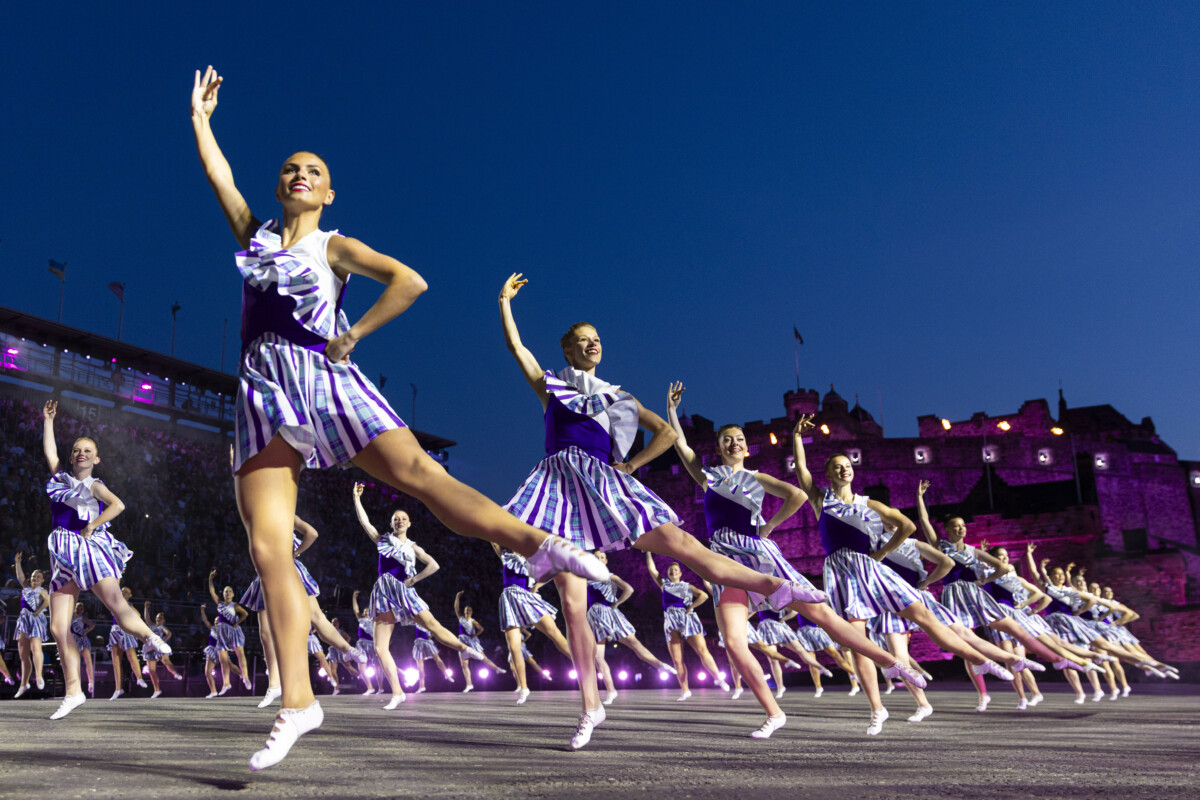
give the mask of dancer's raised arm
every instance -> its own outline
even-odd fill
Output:
[[[507,347],[517,362],[523,376],[538,397],[544,410],[548,403],[548,394],[545,386],[544,371],[528,348],[522,343],[511,308],[511,301],[528,280],[522,278],[522,273],[514,273],[504,282],[499,297],[499,302],[503,331]]]
[[[357,518],[360,524],[371,540],[376,543],[380,542],[381,536],[377,529],[372,525],[361,501],[361,496],[365,487],[362,483],[356,482],[353,487],[352,493]]]
[[[199,606],[199,615],[201,620],[205,627],[211,630],[212,628],[212,623],[208,619],[205,612],[205,607],[203,603]]]
[[[60,464],[54,432],[54,420],[57,408],[57,401],[49,400],[44,404],[43,415],[43,446],[45,457],[51,473],[54,474],[58,472]]]
[[[357,601],[360,591],[355,589],[352,594],[352,609],[354,614],[356,618],[360,617],[360,609]]]
[[[216,592],[213,581],[218,571],[214,568],[209,572],[207,584],[210,596],[214,602],[219,606],[222,601]]]
[[[930,520],[927,508],[924,500],[924,496],[931,484],[929,480],[920,480],[918,486],[918,519],[925,536],[931,546],[938,547],[938,535]]]
[[[143,618],[147,625],[148,626],[153,626],[154,620],[151,614],[151,601],[147,600],[144,604],[143,611]]]
[[[315,542],[319,535],[318,531],[311,525],[295,514],[293,524],[294,530],[298,531],[301,536],[301,543],[294,552],[294,557],[298,557],[306,551]]]
[[[459,590],[454,597],[454,603],[453,605],[455,616],[460,618],[462,617],[461,604],[461,598],[464,593],[464,590]]]
[[[794,425],[793,434],[793,447],[794,469],[799,487],[807,497],[819,521],[822,511],[822,502],[813,477],[808,467],[805,449],[803,442],[803,433],[814,427],[812,415],[801,414]]]
[[[14,574],[20,586],[24,588],[30,588],[30,584],[28,579],[24,572],[22,563],[23,557],[23,552],[19,550],[14,553]]]
[[[254,233],[261,224],[254,216],[244,198],[235,185],[232,170],[217,143],[211,127],[211,117],[217,105],[219,88],[223,81],[210,64],[201,77],[201,71],[196,69],[191,97],[191,118],[199,156],[207,178],[216,196],[228,223],[240,246],[247,248]]]
[[[702,486],[707,485],[707,479],[703,472],[701,460],[688,444],[678,417],[678,408],[685,388],[681,382],[677,381],[669,384],[667,406],[667,420],[676,435],[673,444],[678,455],[685,468],[694,481]]]
[[[663,583],[662,578],[656,567],[653,558],[653,554],[647,551],[645,554],[647,568],[651,577],[657,585],[661,588]]]

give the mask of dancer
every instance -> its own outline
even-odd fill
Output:
[[[356,647],[368,657],[368,663],[360,671],[359,676],[367,686],[363,695],[373,695],[376,691],[372,678],[377,672],[375,668],[379,663],[373,636],[374,632],[374,621],[371,617],[369,606],[360,608],[357,601],[360,594],[360,590],[354,590],[352,594],[352,608],[356,618],[358,627]],[[382,681],[380,690],[382,692]]]
[[[678,381],[669,386],[667,405],[669,423],[675,433],[674,445],[682,463],[694,481],[705,489],[704,506],[711,549],[763,574],[776,576],[806,588],[818,601],[794,603],[791,609],[812,619],[837,639],[897,675],[920,681],[889,654],[832,612],[823,595],[784,558],[778,546],[768,537],[799,510],[809,497],[801,488],[761,472],[746,469],[745,464],[749,451],[743,429],[739,425],[726,424],[717,431],[717,452],[721,466],[705,467],[687,442],[678,417],[678,407],[686,387]],[[752,690],[769,717],[754,737],[766,738],[785,723],[787,718],[772,699],[767,685],[753,665],[743,633],[749,609],[764,607],[762,596],[730,587],[714,586],[718,625],[730,647],[729,653]],[[762,505],[767,493],[784,501],[770,521],[763,518]],[[776,678],[778,689],[783,689],[781,672]]]
[[[69,468],[61,470],[54,430],[57,402],[50,399],[43,408],[43,452],[52,476],[46,485],[54,528],[47,541],[54,568],[50,583],[50,628],[58,647],[65,686],[64,700],[51,719],[60,719],[85,702],[79,674],[79,658],[70,626],[80,591],[90,589],[120,621],[122,628],[142,642],[147,641],[161,653],[169,654],[171,649],[162,638],[153,633],[125,599],[120,589],[119,580],[132,553],[109,532],[109,525],[124,509],[124,503],[93,473],[100,461],[99,448],[94,438],[78,437],[71,446]]]
[[[457,652],[471,651],[476,658],[482,659],[483,655],[464,644],[434,617],[426,603],[412,587],[441,569],[436,561],[407,536],[411,521],[406,511],[396,509],[391,516],[391,532],[384,537],[371,523],[361,501],[364,484],[355,482],[352,495],[358,521],[377,548],[379,576],[370,596],[370,613],[375,622],[373,633],[376,644],[376,653],[394,695],[384,710],[392,710],[405,700],[389,645],[394,627],[421,624],[438,643]],[[418,561],[424,566],[417,571]]]
[[[415,661],[418,673],[418,685],[417,694],[426,692],[425,671],[425,661],[432,658],[441,672],[449,682],[454,683],[453,673],[443,662],[437,649],[437,643],[433,640],[431,632],[419,624],[414,625],[414,641],[412,653]]]
[[[205,699],[210,699],[219,696],[214,679],[217,666],[222,660],[222,653],[218,648],[215,630],[213,625],[206,616],[204,604],[202,603],[199,609],[200,619],[208,630],[208,641],[203,651],[205,658],[204,674],[210,691]],[[230,686],[227,679],[224,686]]]
[[[641,660],[656,669],[675,674],[675,668],[658,659],[636,638],[636,629],[618,608],[632,597],[634,591],[633,587],[610,571],[610,581],[589,581],[587,591],[587,621],[596,642],[595,660],[606,688],[606,695],[602,702],[606,706],[615,701],[618,695],[613,683],[611,672],[604,655],[606,643],[614,641],[626,646]],[[607,566],[607,555],[602,551],[594,551],[597,558]]]
[[[218,572],[213,568],[208,575],[208,588],[211,599],[217,606],[215,630],[218,642],[218,649],[226,653],[226,657],[222,662],[222,669],[225,685],[221,692],[223,696],[229,689],[229,652],[235,653],[244,688],[248,691],[252,691],[251,674],[248,668],[244,649],[245,635],[241,625],[248,615],[248,611],[241,605],[235,601],[235,592],[231,586],[224,586],[221,597],[216,594],[213,580]]]
[[[537,593],[541,585],[535,583],[531,591],[530,585],[533,580],[526,559],[493,543],[493,549],[502,563],[502,589],[499,599],[499,621],[509,652],[509,659],[517,685],[517,704],[524,704],[530,695],[526,674],[525,661],[530,659],[523,643],[528,637],[522,633],[523,629],[535,628],[546,636],[562,654],[572,659],[572,651],[556,624],[557,610]]]
[[[850,696],[856,696],[861,690],[852,658],[847,657],[839,646],[832,640],[827,632],[803,616],[799,616],[796,646],[815,659],[818,652],[823,652],[830,657],[836,667],[846,672],[851,684]],[[814,698],[820,698],[825,691],[820,677],[827,671],[809,665],[809,672],[814,684]]]
[[[154,690],[150,699],[157,699],[162,693],[157,671],[159,660],[163,663],[164,668],[177,680],[181,677],[170,662],[169,655],[160,651],[148,640],[142,647],[142,656],[147,666],[152,685]],[[144,602],[143,616],[145,621],[153,633],[165,642],[169,642],[173,635],[171,631],[165,626],[165,615],[161,612],[157,614],[152,625],[150,613],[152,603],[148,600]]]
[[[353,657],[348,653],[344,653],[334,645],[330,645],[326,651],[325,655],[335,687],[333,694],[340,694],[340,668],[344,666],[353,678],[357,678],[359,674],[359,666],[367,663],[368,659],[365,653],[361,654],[363,659],[360,663],[357,657]],[[345,641],[346,637],[342,632],[340,619],[335,617],[329,621],[337,635]],[[353,648],[355,653],[361,653],[357,648]]]
[[[94,698],[94,672],[93,647],[89,635],[96,626],[94,622],[88,616],[84,604],[80,602],[76,604],[71,625],[71,633],[75,640],[76,647],[85,666],[88,682],[88,695]]]
[[[6,646],[4,638],[4,633],[7,629],[7,624],[8,618],[7,611],[0,602],[0,674],[7,685],[13,685],[14,681],[4,658],[4,651]]]
[[[311,625],[307,641],[308,654],[315,657],[318,665],[318,675],[325,678],[331,684],[333,696],[340,693],[337,677],[326,658],[325,653],[318,638],[316,627]]]
[[[519,663],[531,665],[535,672],[548,682],[553,682],[550,671],[540,666],[527,647],[527,643],[532,636],[532,631],[528,629],[518,629],[521,641],[518,657]],[[523,687],[519,684],[515,691],[519,695],[518,704],[522,704],[529,695],[528,690],[525,688],[524,698],[520,697]],[[508,661],[516,676],[516,669],[513,655],[510,651]]]
[[[313,695],[306,662],[305,645],[309,616],[298,577],[288,563],[299,473],[305,465],[325,468],[353,461],[370,475],[417,498],[453,531],[499,543],[532,558],[536,577],[544,580],[564,569],[598,580],[608,577],[593,558],[513,519],[483,496],[453,478],[427,454],[379,392],[348,359],[359,341],[406,310],[427,287],[425,281],[413,270],[353,239],[318,230],[321,213],[335,199],[325,161],[307,150],[291,154],[280,171],[275,193],[282,206],[282,219],[261,224],[249,208],[216,141],[210,124],[222,79],[210,66],[203,75],[197,69],[191,96],[191,118],[201,163],[238,244],[246,250],[237,259],[243,278],[243,344],[235,422],[237,450],[234,472],[238,505],[249,539],[251,556],[262,579],[283,689],[282,707],[267,746],[253,757],[252,769],[263,769],[281,761],[301,735],[319,726],[324,715]],[[386,285],[378,300],[353,327],[340,309],[342,292],[351,273],[363,275]]]
[[[17,550],[14,561],[14,573],[21,588],[21,608],[15,630],[21,665],[20,685],[13,698],[19,698],[29,690],[31,678],[39,690],[45,689],[43,676],[44,658],[42,644],[47,635],[47,621],[46,612],[50,602],[50,595],[43,587],[44,573],[41,569],[34,570],[26,579],[22,564],[23,553]]]
[[[808,587],[755,571],[711,551],[678,526],[679,518],[663,501],[633,477],[634,472],[668,449],[676,436],[667,422],[642,406],[633,396],[594,376],[603,354],[596,327],[582,322],[573,324],[559,341],[567,367],[557,374],[545,371],[521,341],[511,309],[512,300],[527,281],[515,273],[504,282],[499,299],[504,338],[522,374],[544,408],[547,457],[540,461],[506,507],[518,518],[562,536],[587,549],[607,550],[622,547],[627,541],[640,550],[675,558],[712,583],[746,589],[767,599],[772,607],[783,608],[794,602],[815,602],[825,597]],[[562,601],[580,686],[582,713],[570,746],[577,750],[589,742],[594,727],[606,719],[597,688],[593,638],[586,624],[586,583],[563,575],[555,581]],[[625,461],[639,426],[654,434],[643,450]]]
[[[1007,680],[1012,675],[955,634],[925,606],[917,590],[881,561],[915,531],[915,524],[889,505],[853,493],[854,466],[848,457],[838,453],[826,461],[825,475],[831,486],[821,495],[807,466],[802,434],[813,427],[812,415],[800,415],[793,430],[793,453],[798,481],[817,517],[823,545],[828,553],[824,567],[824,580],[834,610],[864,634],[866,620],[889,611],[917,624],[939,646]],[[878,735],[889,714],[880,701],[876,673],[870,661],[859,651],[855,653],[857,675],[866,693],[872,713],[867,735]],[[904,676],[909,670],[898,661],[885,671],[890,679]],[[895,526],[896,534],[884,541],[883,524]],[[924,678],[905,681],[924,689]]]
[[[458,639],[469,649],[459,652],[460,665],[466,685],[462,691],[469,694],[474,688],[469,662],[474,659],[480,660],[498,674],[505,674],[507,671],[497,665],[483,653],[482,645],[478,638],[485,628],[473,616],[472,606],[460,604],[464,591],[460,590],[455,596],[454,603],[455,614],[458,619],[459,628]]]
[[[115,700],[124,695],[122,668],[122,655],[129,664],[131,671],[131,679],[139,688],[148,688],[142,676],[142,667],[138,658],[138,640],[122,628],[116,615],[114,614],[108,637],[108,646],[113,666],[114,686],[114,693],[108,700]],[[121,587],[121,596],[128,604],[132,597],[132,591],[127,587]]]
[[[703,626],[694,610],[708,599],[709,593],[682,580],[682,569],[677,562],[670,563],[665,579],[659,572],[654,562],[652,553],[645,553],[648,573],[661,590],[664,616],[664,633],[681,691],[678,701],[685,701],[691,697],[683,647],[685,641],[700,659],[703,667],[711,674],[722,691],[730,692],[730,685],[720,677],[720,672],[705,643]]]
[[[1117,600],[1112,586],[1107,586],[1102,589],[1101,597],[1104,602],[1104,606],[1109,608],[1112,613],[1108,618],[1109,626],[1106,630],[1114,641],[1131,651],[1142,656],[1148,661],[1157,661],[1148,652],[1134,634],[1128,630],[1127,625],[1140,619],[1141,615],[1126,604],[1121,602],[1120,607],[1125,609],[1124,613],[1116,611]],[[1164,664],[1168,676],[1178,680],[1178,670],[1172,666]]]

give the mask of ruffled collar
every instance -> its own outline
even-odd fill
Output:
[[[707,488],[716,494],[738,504],[752,512],[751,522],[756,526],[762,526],[766,522],[761,513],[765,490],[758,480],[756,471],[743,469],[735,471],[731,466],[721,465],[713,467],[705,467],[703,471],[708,479]]]
[[[98,479],[93,476],[80,480],[75,478],[70,472],[64,470],[57,473],[49,479],[46,489],[52,502],[61,503],[74,509],[80,520],[86,523],[100,516],[100,503],[91,493],[91,487]]]
[[[615,461],[623,461],[632,445],[638,428],[638,409],[636,401],[630,394],[621,390],[619,386],[607,383],[588,373],[567,366],[556,374],[546,371],[545,378],[547,391],[571,411],[589,417],[607,430],[613,441],[612,455]]]
[[[379,539],[378,549],[383,555],[393,558],[398,561],[408,563],[415,563],[415,554],[413,550],[414,543],[410,538],[401,539],[393,534],[389,533]]]
[[[264,223],[252,237],[248,250],[237,253],[235,257],[237,266],[244,280],[258,290],[273,290],[294,300],[293,318],[305,329],[326,339],[332,339],[349,329],[348,318],[340,307],[340,298],[323,297],[318,273],[295,254],[282,247],[278,220],[272,219]],[[293,244],[298,244],[319,231],[314,231]],[[332,235],[341,235],[335,230]]]

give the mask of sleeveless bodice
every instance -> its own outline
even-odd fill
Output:
[[[416,558],[414,548],[414,542],[406,537],[402,539],[392,534],[386,534],[380,538],[376,544],[378,555],[378,575],[390,574],[402,581],[414,576],[416,572]]]
[[[41,590],[33,587],[22,588],[21,597],[21,608],[31,612],[41,604]],[[44,609],[39,613],[46,613]]]
[[[704,510],[709,536],[723,530],[746,536],[756,536],[760,527],[766,523],[762,515],[762,506],[765,493],[762,485],[757,479],[757,471],[741,469],[735,471],[732,467],[723,465],[703,469],[707,482],[704,497]]]
[[[919,550],[915,543],[910,540],[905,540],[902,544],[887,555],[882,561],[887,565],[908,583],[915,587],[925,580],[928,574],[926,570]]]
[[[502,554],[502,582],[504,587],[515,586],[525,589],[530,589],[531,579],[526,559],[518,554],[505,550]]]
[[[616,604],[617,596],[615,589],[612,583],[608,581],[603,582],[593,581],[589,581],[587,587],[587,604],[589,607],[599,604],[606,605],[611,607]]]
[[[673,607],[685,607],[691,604],[693,599],[692,587],[686,582],[674,582],[663,579],[662,586],[663,609]]]
[[[218,622],[232,625],[237,623],[238,617],[236,609],[236,603],[221,603],[217,605],[218,618]]]
[[[828,555],[844,548],[866,554],[871,553],[875,542],[882,538],[884,524],[878,514],[869,507],[866,496],[854,495],[852,502],[844,501],[835,496],[831,490],[826,490],[822,506],[822,512],[818,524],[822,543]]]
[[[52,523],[55,527],[77,532],[83,530],[87,523],[99,517],[105,506],[91,494],[92,485],[101,481],[93,476],[77,481],[70,472],[64,470],[57,473],[48,480],[45,489],[50,498]]]
[[[979,578],[982,568],[973,548],[969,547],[963,550],[957,549],[954,544],[943,538],[939,540],[938,545],[940,550],[951,558],[955,562],[949,573],[942,579],[945,585],[960,581],[966,581],[973,582]]]
[[[545,444],[548,456],[574,446],[605,463],[623,460],[633,442],[638,426],[638,405],[631,395],[589,374],[567,367],[557,373],[546,372],[544,377],[548,398],[545,414],[546,439]]]

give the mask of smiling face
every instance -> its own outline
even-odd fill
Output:
[[[1049,575],[1051,582],[1056,586],[1062,586],[1065,581],[1065,573],[1061,567],[1054,567],[1050,570]]]
[[[966,525],[964,520],[960,517],[955,517],[948,519],[945,525],[945,536],[952,544],[957,544],[965,538],[966,532]]]
[[[678,563],[673,563],[668,567],[667,574],[667,579],[672,582],[679,582],[682,577],[682,571]]]
[[[607,565],[608,561],[607,556],[605,552],[598,550],[594,550],[593,554],[602,564]]]
[[[89,472],[99,463],[98,448],[95,441],[87,437],[81,437],[73,443],[70,458],[71,467],[74,473]]]
[[[1072,577],[1072,586],[1079,591],[1087,591],[1087,583],[1084,577],[1080,575],[1076,575]]]
[[[74,615],[79,618],[85,614],[85,609],[83,603],[77,603],[75,608]]]
[[[1101,596],[1105,599],[1110,600],[1114,599],[1114,593],[1112,587],[1104,587]]]
[[[602,348],[599,335],[595,328],[587,323],[576,323],[562,338],[561,342],[565,359],[568,365],[580,371],[593,371],[600,362],[602,357]]]
[[[309,151],[298,151],[288,158],[281,167],[276,190],[276,198],[292,211],[319,210],[331,204],[334,198],[327,165],[321,157]]]
[[[398,535],[403,535],[411,526],[411,522],[407,513],[402,510],[396,510],[393,514],[391,520],[391,528],[394,534]]]
[[[29,575],[29,580],[31,587],[38,588],[44,583],[44,573],[40,570],[35,570]]]
[[[734,425],[724,425],[717,433],[717,446],[718,452],[725,466],[733,466],[740,465],[745,459],[748,453],[745,434],[741,427]]]
[[[854,476],[853,464],[846,455],[835,455],[826,462],[825,475],[834,488],[851,484]]]
[[[228,603],[233,602],[234,598],[234,591],[231,586],[226,586],[223,590],[222,595],[224,602]]]
[[[156,625],[161,626],[165,624],[165,615],[161,612],[156,615],[155,619]]]
[[[999,560],[1002,564],[1007,565],[1009,564],[1009,555],[1007,550],[1001,546],[992,550],[992,555]]]

